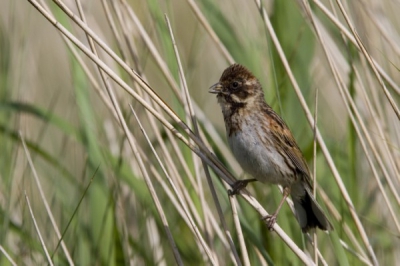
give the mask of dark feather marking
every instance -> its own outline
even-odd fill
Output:
[[[271,123],[270,127],[273,132],[272,136],[273,136],[277,144],[282,148],[283,152],[286,156],[284,158],[288,157],[292,163],[288,163],[289,166],[292,165],[296,166],[295,172],[297,172],[302,176],[311,187],[310,177],[310,173],[306,162],[288,127],[282,119],[269,105],[265,104],[263,111],[267,113],[267,115],[271,116],[275,119],[269,121]]]

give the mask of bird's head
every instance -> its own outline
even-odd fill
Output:
[[[218,100],[221,105],[226,104],[237,105],[237,104],[245,106],[250,103],[257,99],[263,99],[264,97],[263,91],[260,83],[256,77],[246,68],[239,64],[233,64],[226,69],[223,73],[218,83],[217,83],[210,87],[209,92],[217,95]]]

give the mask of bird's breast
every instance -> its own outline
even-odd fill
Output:
[[[242,119],[238,126],[239,130],[231,131],[231,135],[227,126],[228,142],[233,154],[243,169],[245,171],[261,182],[265,182],[284,185],[289,185],[293,179],[291,179],[292,171],[286,166],[285,159],[275,146],[268,127],[268,121],[264,120],[261,122],[257,119],[249,117],[249,119]]]

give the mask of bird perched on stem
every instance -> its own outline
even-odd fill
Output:
[[[262,86],[256,77],[246,68],[238,64],[233,64],[224,71],[219,81],[210,88],[209,92],[217,95],[218,102],[221,106],[229,145],[236,159],[244,170],[255,178],[237,181],[232,187],[230,195],[236,194],[250,182],[257,181],[281,185],[283,189],[283,197],[276,211],[271,215],[264,217],[268,227],[272,230],[278,214],[286,198],[291,195],[294,205],[296,216],[303,232],[307,232],[309,229],[318,227],[323,230],[333,230],[333,227],[312,195],[312,185],[310,179],[310,172],[306,162],[290,130],[282,119],[265,101]]]

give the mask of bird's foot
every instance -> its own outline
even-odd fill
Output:
[[[233,196],[237,194],[239,194],[240,190],[244,189],[247,185],[247,184],[251,182],[256,181],[256,179],[243,179],[245,180],[240,180],[236,181],[231,187],[233,188],[228,190],[228,194],[229,196]]]
[[[263,217],[262,216],[262,220],[264,220],[267,226],[270,231],[274,231],[274,228],[273,227],[276,222],[277,218],[277,214],[276,213],[272,215],[267,215]]]

